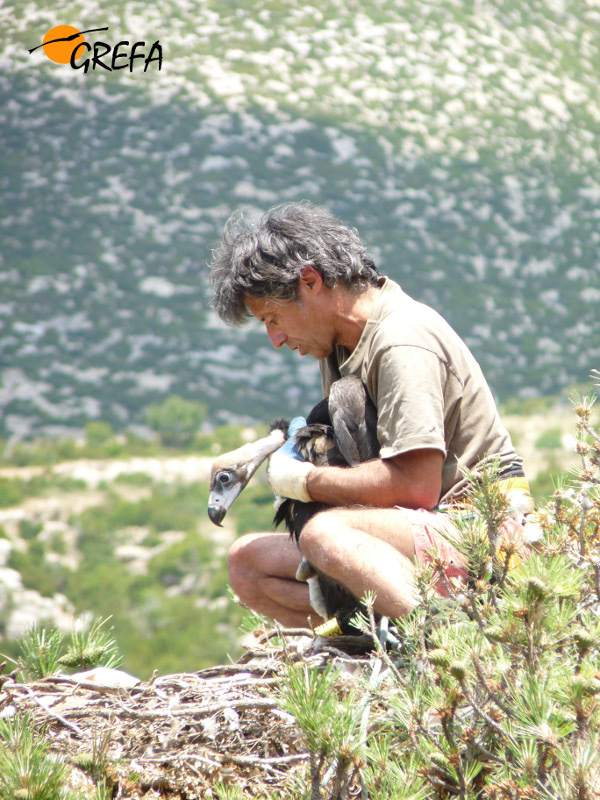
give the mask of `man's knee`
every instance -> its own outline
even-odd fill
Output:
[[[231,545],[228,552],[228,565],[231,584],[238,597],[248,603],[254,598],[260,597],[264,593],[265,581],[279,578],[289,580],[293,579],[301,557],[296,545],[287,534],[271,533],[253,533],[242,536]]]
[[[345,519],[345,514],[342,510],[330,509],[317,514],[309,520],[303,528],[300,540],[300,548],[304,556],[313,564],[329,575],[333,563],[337,560],[338,550],[336,543],[339,534],[347,523]]]
[[[252,547],[254,536],[253,534],[249,534],[234,541],[228,550],[227,561],[231,585],[234,591],[241,599],[245,599],[251,591],[255,583],[256,571],[255,567]]]

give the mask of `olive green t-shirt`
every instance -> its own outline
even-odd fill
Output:
[[[508,432],[501,424],[493,397],[479,365],[461,338],[435,310],[412,299],[392,279],[384,278],[369,318],[356,348],[352,353],[338,346],[330,356],[320,362],[324,395],[328,395],[331,384],[342,376],[355,375],[361,378],[377,409],[380,456],[385,459],[416,449],[439,449],[444,455],[440,503],[460,494],[467,487],[462,468],[473,469],[484,457],[499,459],[501,469],[521,466],[522,460],[516,455]]]

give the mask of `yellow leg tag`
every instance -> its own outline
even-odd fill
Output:
[[[332,617],[332,619],[315,628],[314,631],[317,635],[325,637],[332,637],[344,635],[340,628],[336,619]]]
[[[508,571],[511,571],[517,567],[521,560],[519,556],[514,552],[509,558],[507,567]],[[506,552],[504,548],[500,547],[498,551],[498,556],[503,564],[506,560]]]

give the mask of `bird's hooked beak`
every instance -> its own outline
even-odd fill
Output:
[[[214,487],[211,479],[211,488],[209,496],[208,509],[208,516],[214,524],[220,526],[228,510],[247,483],[247,481],[237,477],[236,469],[221,469],[216,472],[214,476]]]
[[[274,429],[268,436],[223,455],[214,460],[211,471],[209,500],[208,505],[208,516],[214,524],[220,526],[228,510],[262,463],[276,450],[284,443],[285,435],[280,429]]]

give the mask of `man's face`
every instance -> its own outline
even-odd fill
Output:
[[[312,295],[300,285],[298,300],[283,301],[246,296],[245,301],[250,312],[261,322],[265,324],[267,333],[274,347],[278,349],[286,345],[293,351],[297,350],[301,356],[310,355],[317,359],[325,358],[332,352],[335,341],[335,335],[329,315],[324,313],[320,304],[314,300]]]

